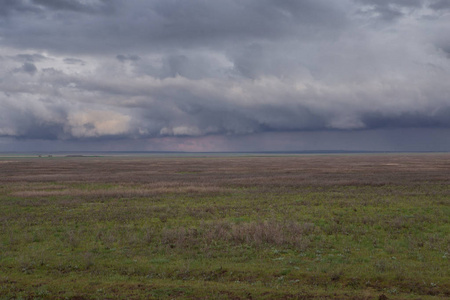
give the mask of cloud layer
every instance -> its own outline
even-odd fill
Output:
[[[107,0],[0,0],[0,136],[17,139],[71,140],[134,140],[173,137],[235,136],[283,132],[334,132],[426,128],[450,130],[450,4],[441,0],[345,0],[341,1],[309,0],[294,1],[250,0],[205,1],[199,0],[135,0],[129,1]]]

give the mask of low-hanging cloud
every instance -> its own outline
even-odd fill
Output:
[[[410,128],[450,128],[450,81],[449,38],[444,34],[450,25],[446,2],[420,0],[408,1],[398,0],[292,1],[254,0],[213,2],[168,0],[164,1],[63,1],[36,0],[32,1],[1,1],[0,39],[4,47],[0,51],[0,136],[21,139],[42,139],[55,140],[138,139],[160,137],[199,137],[211,135],[234,136],[275,132],[347,131]]]

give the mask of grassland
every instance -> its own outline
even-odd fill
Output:
[[[390,154],[386,155],[338,155],[227,157],[163,157],[21,158],[0,158],[0,299],[105,299],[170,299],[174,298],[205,299],[442,299],[450,298],[450,154]]]

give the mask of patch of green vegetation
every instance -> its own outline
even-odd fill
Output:
[[[407,187],[403,185],[320,185],[281,187],[268,190],[259,186],[235,188],[234,192],[202,193],[197,192],[175,193],[169,191],[151,196],[120,192],[98,196],[98,192],[117,189],[118,184],[110,182],[49,183],[45,182],[12,182],[0,191],[0,296],[4,298],[138,298],[170,299],[177,298],[243,298],[265,299],[288,298],[375,298],[384,293],[389,299],[425,299],[450,297],[450,201],[448,184],[423,182]],[[53,187],[84,192],[80,196],[77,192],[60,195],[24,193],[38,190],[53,191]],[[145,189],[145,184],[121,184],[121,188]]]

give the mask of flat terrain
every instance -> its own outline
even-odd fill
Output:
[[[444,299],[450,298],[450,154],[401,154],[353,155],[321,155],[206,157],[86,157],[0,158],[0,298],[83,299],[171,299],[175,298],[204,299]]]

